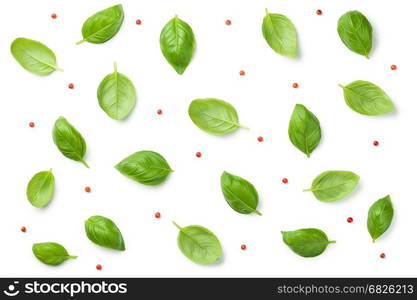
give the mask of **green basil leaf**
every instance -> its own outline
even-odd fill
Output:
[[[311,188],[303,191],[311,191],[318,200],[325,202],[333,202],[344,198],[353,192],[357,185],[359,181],[360,177],[354,173],[349,171],[325,171],[319,175],[313,180]]]
[[[197,127],[206,132],[213,135],[224,135],[241,128],[249,129],[248,128],[239,124],[238,114],[232,105],[222,100],[211,98],[207,98],[205,99],[196,99],[191,102],[188,112],[191,119]]]
[[[55,182],[54,177],[51,170],[47,171],[43,171],[36,174],[32,177],[27,186],[26,192],[27,198],[32,205],[39,208],[47,205],[53,198]]]
[[[221,177],[221,186],[224,197],[227,202],[231,208],[238,212],[242,214],[246,214],[255,213],[259,215],[263,215],[258,211],[256,210],[258,203],[259,199],[257,191],[251,183],[244,179],[238,176],[233,175],[225,171],[224,171]]]
[[[82,33],[83,39],[76,44],[80,44],[86,41],[92,43],[96,44],[103,43],[109,40],[116,35],[120,28],[123,22],[124,18],[124,13],[123,8],[121,4],[119,4],[100,11],[89,17],[84,23],[82,29]]]
[[[167,162],[164,157],[157,153],[152,151],[139,151],[129,156],[116,165],[115,167],[119,172],[128,177],[136,181],[145,185],[158,185],[165,181],[169,174],[173,171]]]
[[[20,65],[25,69],[30,72],[34,74],[41,75],[47,75],[51,73],[56,70],[64,71],[56,66],[56,57],[52,50],[43,44],[37,41],[25,38],[16,38],[11,45],[11,52],[13,56]]]
[[[340,85],[343,89],[345,101],[348,106],[354,111],[364,115],[373,116],[384,114],[391,112],[394,108],[394,104],[386,93],[380,88],[376,85],[370,82],[358,80],[351,83],[346,86]]]
[[[282,234],[284,243],[288,246],[297,254],[304,257],[314,257],[319,255],[323,253],[327,247],[329,243],[335,243],[335,241],[329,241],[327,235],[322,231],[318,229],[312,228],[308,228],[306,229],[300,229],[293,231],[281,232]]]
[[[292,22],[285,16],[281,14],[270,14],[266,9],[266,15],[263,20],[262,27],[262,32],[265,39],[270,47],[276,52],[281,55],[293,58],[297,56],[297,51],[298,46],[297,35],[296,29]]]
[[[61,264],[69,259],[74,259],[78,256],[73,256],[68,254],[67,250],[61,245],[57,243],[51,242],[46,242],[44,243],[35,243],[32,247],[32,251],[36,258],[47,265],[51,265],[56,266]]]
[[[88,238],[94,243],[100,246],[117,250],[124,251],[125,247],[123,237],[120,231],[113,221],[105,217],[101,216],[93,216],[85,221],[85,231]]]
[[[196,44],[194,34],[192,28],[185,22],[176,16],[168,22],[163,28],[160,35],[160,46],[162,53],[168,62],[175,70],[179,74],[183,74],[190,62],[194,53]]]
[[[134,107],[136,102],[136,92],[133,83],[124,75],[118,72],[116,63],[114,63],[114,72],[106,76],[101,82],[97,91],[97,96],[100,107],[106,112],[108,116],[116,120],[121,120],[126,118],[130,114]]]
[[[387,196],[376,201],[370,208],[368,212],[367,226],[369,234],[370,234],[374,242],[388,229],[391,224],[393,218],[394,212],[390,196],[388,194]]]
[[[313,151],[318,145],[320,141],[321,137],[321,132],[320,123],[314,114],[307,109],[304,105],[300,104],[296,104],[292,114],[289,126],[288,132],[290,140],[294,146],[304,153],[309,157]]]
[[[68,158],[77,161],[81,162],[88,168],[89,168],[88,164],[84,161],[84,156],[86,152],[86,144],[84,139],[81,135],[63,116],[57,119],[54,125],[53,132],[53,139],[55,144],[63,155]]]
[[[368,58],[372,48],[372,27],[367,18],[363,14],[358,11],[349,11],[340,17],[338,21],[338,25],[337,30],[341,40],[350,50],[356,53],[364,56]]]
[[[174,222],[173,222],[176,227],[180,230],[177,240],[178,246],[182,253],[188,258],[192,261],[199,264],[213,264],[221,258],[222,254],[222,248],[220,242],[216,236],[208,229],[198,225],[191,225],[183,228]]]

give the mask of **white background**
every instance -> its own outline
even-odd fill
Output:
[[[203,1],[187,0],[117,1],[110,0],[32,1],[7,1],[0,19],[0,46],[2,89],[0,116],[1,151],[0,250],[0,276],[284,276],[417,276],[416,249],[416,162],[417,142],[415,136],[417,103],[415,95],[417,59],[415,1],[393,1],[275,0],[266,1],[220,0]],[[199,130],[188,117],[188,105],[194,98],[216,97],[230,102],[238,110],[241,123],[251,128],[223,137],[211,136]],[[119,70],[133,81],[137,89],[137,106],[126,121],[111,120],[98,106],[95,90],[103,77],[112,71],[112,61],[117,61]],[[159,48],[159,30],[176,14],[192,26],[197,40],[197,52],[183,76],[179,76],[164,59]],[[210,229],[221,239],[225,257],[217,265],[201,266],[193,263],[183,256],[176,244],[177,230],[172,224],[172,219],[183,226],[198,224]],[[372,81],[381,87],[393,98],[397,112],[381,117],[366,117],[353,112],[345,105],[339,83],[346,84],[359,79]],[[162,186],[146,187],[123,176],[112,167],[122,159],[138,150],[153,150],[162,154],[175,171]],[[39,77],[24,70],[10,54],[10,43],[19,36],[42,41],[56,53],[59,65],[65,72],[56,72],[46,77]],[[265,7],[274,13],[283,13],[291,19],[298,30],[300,57],[296,59],[282,57],[269,48],[260,31]],[[320,203],[311,194],[302,192],[320,172],[332,169],[353,171],[361,176],[360,186],[353,195],[337,203]],[[375,38],[373,50],[368,60],[348,50],[339,39],[336,29],[337,19],[352,8],[362,11],[373,25]],[[296,103],[303,103],[320,119],[323,133],[321,143],[309,159],[291,144],[287,135],[289,117]],[[108,43],[97,45],[86,43],[77,46],[84,20],[95,12],[120,2],[124,5],[125,21],[119,33]],[[238,214],[227,205],[221,193],[219,181],[223,169],[246,178],[256,186],[260,195],[260,210],[264,216]],[[297,256],[281,240],[280,230],[292,230],[313,226],[323,230],[338,243],[330,245],[323,255],[310,259]],[[51,133],[53,123],[62,114],[85,136],[88,147],[86,159],[91,169],[62,156],[53,143]],[[112,218],[123,234],[128,250],[120,252],[100,248],[88,240],[84,232],[84,221],[93,214]],[[391,228],[374,245],[366,229],[367,210],[372,203],[388,194],[392,196],[396,214]],[[35,172],[52,168],[56,179],[56,195],[48,207],[41,209],[33,208],[26,199],[25,190],[28,181]],[[32,242],[59,241],[77,258],[57,267],[44,265],[35,259],[31,251]],[[398,65],[398,71],[390,71],[390,64]],[[94,267],[101,263],[104,269],[99,273]],[[155,113],[160,107],[165,112],[161,117]],[[92,189],[90,195],[83,190],[88,184]],[[348,216],[355,218],[353,225],[346,222]],[[161,219],[155,219],[153,213],[161,211]],[[232,26],[225,26],[225,19],[232,19]],[[292,89],[292,82],[299,82],[300,88]],[[283,177],[290,179],[287,185],[280,183]],[[67,89],[70,82],[75,83],[75,90]],[[140,26],[134,24],[137,17],[144,23]],[[316,9],[323,9],[323,16],[316,15]],[[265,139],[262,144],[256,140],[261,134]],[[20,226],[27,226],[27,234],[20,231]],[[386,259],[379,259],[380,252],[386,252]],[[200,159],[195,157],[195,151],[203,152]],[[30,121],[37,123],[35,129],[28,126]],[[381,142],[379,148],[372,145],[374,140]],[[242,243],[249,248],[245,251],[239,250]],[[53,12],[59,16],[55,21],[50,16]],[[247,76],[238,76],[243,68]]]

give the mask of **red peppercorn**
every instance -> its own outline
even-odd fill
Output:
[[[34,122],[30,122],[29,125],[31,128],[35,127],[35,123]]]
[[[139,19],[137,19],[136,22],[137,25],[141,25],[142,23],[143,22]]]
[[[288,179],[287,178],[283,178],[282,181],[282,183],[287,184],[288,183]]]
[[[24,234],[27,230],[25,226],[22,226],[21,229],[21,230]]]
[[[347,220],[348,223],[352,223],[353,222],[353,218],[352,217],[348,217]]]
[[[227,25],[231,25],[231,20],[226,20],[225,23]]]
[[[157,112],[158,115],[162,115],[163,112],[162,109],[158,109]]]
[[[195,156],[196,154],[196,157],[200,158],[202,156],[201,152],[196,152]]]
[[[97,270],[102,270],[102,265],[101,264],[97,264],[96,267]]]
[[[263,142],[264,140],[262,136],[260,136],[256,139],[260,142]]]
[[[299,87],[298,83],[293,83],[292,86],[294,88],[298,88]]]
[[[156,219],[157,217],[159,219],[161,216],[160,212],[156,212],[154,215]]]
[[[244,244],[242,244],[241,247],[242,250],[246,250],[247,248],[248,247]]]
[[[74,85],[75,84],[71,83],[69,84],[68,85],[69,90],[70,89],[74,89]]]
[[[316,12],[317,15],[322,15],[322,10],[318,9]]]
[[[244,76],[245,75],[245,71],[241,70],[239,73],[240,76]]]
[[[397,70],[397,66],[395,65],[391,65],[390,69],[391,67],[391,70]]]
[[[85,188],[85,192],[90,193],[91,192],[91,188],[88,186],[86,187]]]
[[[374,141],[373,144],[374,146],[378,146],[379,144],[379,142],[378,141]]]
[[[51,16],[51,18],[56,19],[57,18],[57,14],[56,13],[52,13]]]
[[[380,258],[384,259],[386,257],[385,253],[381,253],[380,256]]]

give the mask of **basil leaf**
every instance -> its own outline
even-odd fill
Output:
[[[173,223],[180,231],[178,235],[177,242],[179,248],[184,255],[192,261],[199,264],[213,264],[221,258],[222,254],[222,248],[220,242],[216,236],[208,229],[198,225],[191,225],[183,228],[174,222]]]
[[[197,127],[206,132],[213,135],[224,135],[241,128],[249,129],[248,128],[239,124],[238,114],[232,105],[225,101],[213,98],[207,98],[205,99],[196,99],[191,102],[188,112],[191,119]]]
[[[101,216],[93,216],[85,221],[85,231],[88,238],[94,243],[100,246],[117,250],[124,251],[125,247],[124,241],[122,235],[120,231],[113,221],[105,217]]]
[[[360,177],[354,173],[349,171],[325,171],[319,175],[313,180],[311,188],[303,191],[311,191],[318,200],[325,202],[333,202],[344,198],[353,192],[357,185],[359,181]]]
[[[56,57],[52,50],[43,44],[37,41],[25,38],[16,38],[11,45],[11,52],[13,56],[20,65],[25,69],[30,72],[34,74],[41,75],[47,75],[51,73],[56,70],[64,71],[56,66]]]
[[[367,226],[369,234],[371,235],[373,242],[374,242],[388,229],[391,224],[393,218],[394,212],[390,196],[389,195],[376,201],[370,208],[368,212]]]
[[[190,62],[194,53],[196,44],[194,34],[192,28],[185,22],[176,16],[168,22],[163,28],[160,35],[160,46],[162,53],[168,62],[175,70],[178,74],[182,75]]]
[[[116,120],[121,120],[126,118],[130,114],[134,107],[136,102],[136,92],[133,83],[124,75],[118,72],[116,63],[114,63],[114,72],[106,76],[101,82],[97,91],[97,97],[101,108],[106,112],[108,116]]]
[[[61,245],[57,243],[51,242],[46,242],[44,243],[35,243],[32,247],[32,251],[36,258],[47,265],[51,265],[56,266],[61,264],[69,259],[74,259],[78,256],[73,256],[68,254],[67,250]]]
[[[364,56],[368,58],[372,48],[372,27],[367,18],[363,14],[358,11],[349,11],[340,17],[338,21],[338,25],[337,30],[340,38],[345,45],[352,51],[356,53]]]
[[[55,184],[54,177],[51,170],[47,171],[43,171],[36,174],[32,177],[27,186],[26,192],[27,198],[32,205],[39,208],[47,205],[52,199],[54,192],[54,188]]]
[[[300,104],[296,104],[292,114],[289,126],[288,132],[290,140],[294,146],[304,153],[309,157],[313,151],[318,145],[320,141],[321,137],[321,132],[320,123],[314,114],[307,109],[304,105]]]
[[[346,104],[354,111],[364,115],[373,116],[384,114],[391,112],[394,108],[394,104],[386,93],[380,88],[374,84],[370,82],[358,80],[351,83],[346,86],[338,85],[343,88],[344,96]]]
[[[81,135],[64,117],[59,117],[55,123],[53,130],[53,139],[55,144],[63,155],[68,158],[77,161],[81,162],[88,168],[89,168],[88,164],[84,160],[84,156],[86,152],[86,144],[84,139]]]
[[[116,165],[115,167],[119,172],[128,177],[136,181],[145,185],[156,185],[160,184],[165,181],[169,174],[173,171],[167,162],[164,157],[157,153],[152,151],[139,151],[129,156]]]
[[[246,214],[255,213],[259,215],[263,215],[258,211],[256,210],[258,203],[259,199],[257,191],[251,183],[244,179],[238,176],[233,175],[225,171],[224,171],[221,177],[221,186],[224,197],[227,202],[231,208],[238,212],[242,214]]]
[[[270,14],[266,9],[266,15],[263,20],[262,27],[262,32],[265,39],[270,47],[276,52],[281,55],[293,58],[297,57],[297,51],[298,45],[296,28],[293,24],[290,19],[285,16],[281,14]]]
[[[329,241],[327,235],[322,231],[318,229],[312,228],[308,228],[306,229],[300,229],[293,231],[282,232],[281,231],[284,243],[288,246],[297,254],[304,257],[314,257],[322,254],[330,243],[335,243],[335,241]]]
[[[119,4],[100,11],[89,17],[84,23],[82,29],[82,33],[83,39],[76,43],[80,44],[86,41],[92,43],[96,44],[103,43],[109,40],[116,35],[120,28],[123,22],[124,18],[124,13],[123,8],[121,4]]]

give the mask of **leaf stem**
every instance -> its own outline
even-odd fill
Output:
[[[182,230],[182,227],[181,227],[174,221],[171,222],[180,230]]]
[[[80,161],[88,168],[90,168],[88,164],[87,164],[85,160],[81,159]]]
[[[312,191],[312,188],[307,188],[309,189],[304,189],[303,192],[308,192]]]
[[[75,256],[71,255],[67,257],[71,259],[75,259],[79,256]]]
[[[254,210],[254,214],[255,213],[260,216],[262,216],[262,213],[257,210]]]
[[[114,69],[114,73],[117,73],[117,63],[115,62],[113,62]]]
[[[266,7],[265,9],[267,16],[269,13],[268,9]]]
[[[338,84],[338,86],[341,86],[339,87],[344,88],[344,86],[342,84]]]
[[[331,243],[336,243],[336,241],[328,241],[329,245]]]
[[[250,130],[250,128],[243,125],[240,125],[239,123],[239,128],[246,129],[246,130]]]
[[[78,45],[86,41],[87,40],[83,39],[79,41],[75,44]]]
[[[55,70],[57,70],[63,72],[65,71],[63,69],[56,66],[53,66]]]

